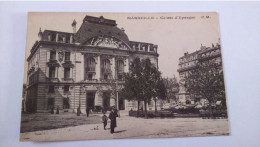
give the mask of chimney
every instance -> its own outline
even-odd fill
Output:
[[[43,34],[41,30],[41,27],[38,34],[39,40],[40,42],[42,40],[42,36]]]
[[[201,43],[201,50],[207,49],[206,48],[206,46],[203,46]]]
[[[72,25],[73,33],[76,33],[76,25],[77,23],[74,18]]]

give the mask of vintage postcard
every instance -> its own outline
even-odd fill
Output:
[[[76,140],[89,140],[139,138],[160,138],[200,136],[212,136],[229,135],[229,125],[227,109],[222,58],[222,50],[219,27],[218,14],[214,12],[204,13],[110,13],[49,13],[33,12],[28,14],[28,21],[27,36],[21,120],[20,141],[53,141]]]

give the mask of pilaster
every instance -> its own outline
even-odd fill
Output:
[[[128,73],[129,71],[129,59],[127,57],[125,61],[124,72]]]
[[[112,77],[110,78],[115,79],[115,57],[112,57],[112,66],[111,64]]]
[[[101,72],[100,71],[101,67],[100,64],[101,66],[100,61],[100,56],[101,55],[97,56],[97,63],[95,68],[96,72],[96,77],[94,77],[98,80],[100,80],[100,76]]]

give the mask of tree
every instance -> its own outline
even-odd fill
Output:
[[[210,116],[212,116],[214,105],[215,105],[217,100],[221,100],[221,99],[225,101],[225,95],[224,80],[222,68],[221,64],[213,62],[214,61],[204,61],[206,62],[199,63],[197,68],[192,71],[189,72],[187,77],[185,77],[185,87],[188,93],[194,97],[199,97],[207,99],[209,102],[209,106]]]
[[[121,92],[122,92],[122,96],[129,100],[136,100],[138,103],[138,111],[141,100],[142,101],[144,102],[145,112],[145,118],[147,118],[147,103],[151,101],[152,99],[157,97],[164,98],[165,96],[165,87],[163,82],[162,81],[161,74],[158,70],[151,62],[148,58],[142,61],[138,58],[137,59],[136,57],[130,66],[130,71],[124,75],[124,78],[125,82],[124,87]]]
[[[175,94],[178,93],[179,89],[179,84],[178,84],[176,79],[175,77],[173,78],[167,78],[169,77],[165,78],[164,77],[163,81],[166,88],[166,99],[168,100],[172,99],[176,101],[176,97]]]
[[[161,99],[162,100],[166,99],[166,96],[167,92],[166,87],[162,78],[160,77],[155,78],[156,82],[155,80],[155,85],[154,85],[155,87],[153,91],[153,96],[155,104],[155,112],[157,112],[157,98]],[[158,74],[156,75],[160,76],[160,74]]]

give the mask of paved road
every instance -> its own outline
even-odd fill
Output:
[[[20,139],[26,141],[30,140],[39,141],[44,141],[67,140],[84,140],[88,139],[92,140],[99,139],[111,139],[134,138],[148,138],[153,137],[157,138],[166,137],[177,137],[200,136],[208,136],[229,135],[229,124],[227,119],[215,119],[187,118],[161,119],[151,119],[135,118],[127,116],[123,116],[117,119],[117,127],[114,134],[110,134],[110,129],[104,130],[102,124],[92,124],[73,127],[69,127],[65,128],[41,131],[21,133]],[[109,122],[107,127],[108,129],[110,124]]]

